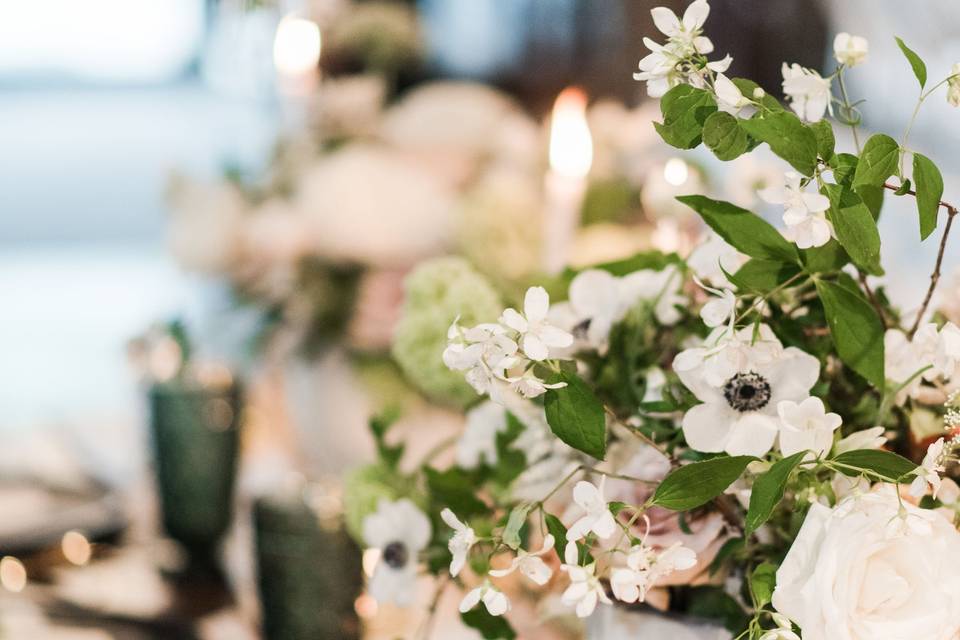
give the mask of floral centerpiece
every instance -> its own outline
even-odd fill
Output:
[[[644,40],[650,51],[636,76],[660,102],[662,120],[653,125],[665,141],[680,150],[704,146],[725,162],[765,145],[792,166],[779,187],[763,189],[761,198],[783,206],[782,229],[738,205],[698,195],[679,196],[718,236],[711,259],[656,252],[580,270],[528,289],[521,305],[496,312],[467,302],[432,353],[476,394],[460,438],[411,467],[384,419],[373,422],[380,460],[355,474],[345,492],[353,532],[375,557],[368,590],[377,601],[411,602],[415,577],[423,570],[438,576],[439,592],[454,582],[462,588],[461,618],[487,638],[514,638],[510,607],[516,593],[534,589],[546,602],[554,593],[573,615],[586,619],[600,607],[649,607],[718,620],[736,637],[769,640],[840,638],[960,638],[960,490],[951,478],[959,444],[960,328],[931,309],[957,208],[943,199],[943,181],[935,162],[909,146],[914,115],[900,140],[878,132],[861,143],[860,114],[845,90],[844,76],[868,55],[864,39],[842,34],[835,40],[836,70],[826,77],[792,63],[782,66],[786,106],[750,80],[725,76],[731,58],[710,59],[714,46],[703,33],[709,4],[696,0],[680,18],[665,7],[652,10],[666,43]],[[885,197],[915,199],[919,236],[926,240],[940,230],[939,250],[921,307],[907,312],[893,306],[884,293],[877,224]],[[919,54],[896,40],[920,86],[917,109],[944,86],[951,105],[960,103],[959,69],[933,83]],[[459,273],[436,290],[438,310],[459,294],[479,304],[481,285]],[[828,113],[852,132],[853,149],[839,149]],[[422,351],[424,372],[438,370]]]

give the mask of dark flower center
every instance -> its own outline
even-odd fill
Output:
[[[586,340],[588,336],[589,329],[591,325],[591,318],[587,318],[574,326],[572,332],[575,337],[580,340]]]
[[[403,567],[407,564],[409,557],[409,553],[405,544],[398,541],[389,543],[383,550],[382,558],[385,563],[392,568],[399,569]]]
[[[767,405],[771,397],[771,387],[767,380],[755,372],[737,373],[725,383],[723,389],[724,397],[732,408],[740,412],[756,411]]]

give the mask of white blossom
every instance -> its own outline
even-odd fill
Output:
[[[960,327],[951,322],[947,322],[939,331],[934,359],[934,366],[937,371],[944,379],[949,380],[960,372]]]
[[[524,310],[522,314],[511,307],[504,311],[500,319],[501,324],[519,333],[521,347],[525,355],[532,360],[541,361],[550,357],[550,348],[562,348],[570,346],[573,342],[573,336],[550,323],[547,318],[549,307],[549,297],[544,287],[530,287],[525,294]]]
[[[541,396],[550,389],[556,389],[565,387],[566,383],[562,382],[554,383],[547,383],[537,377],[530,369],[519,376],[508,378],[511,388],[522,397],[526,399],[532,399]]]
[[[714,328],[729,324],[731,325],[735,321],[737,300],[733,291],[729,289],[717,289],[706,286],[697,279],[697,283],[703,288],[717,297],[712,298],[701,308],[700,316],[707,327]]]
[[[855,66],[865,61],[869,50],[869,44],[866,38],[858,36],[851,35],[845,32],[841,32],[835,37],[833,46],[836,59],[839,63],[849,67]]]
[[[881,426],[877,426],[861,431],[855,432],[837,442],[835,450],[838,455],[849,451],[865,449],[879,449],[887,442],[887,438],[883,436],[885,429]]]
[[[789,456],[804,450],[810,451],[815,457],[829,452],[833,443],[833,434],[842,424],[842,417],[835,413],[827,413],[821,399],[814,397],[809,397],[799,403],[791,401],[780,402],[776,408],[781,420],[779,439],[780,449],[784,456]]]
[[[449,508],[444,508],[441,512],[441,519],[455,531],[448,543],[448,548],[452,555],[450,567],[450,573],[454,578],[460,573],[465,565],[470,550],[477,540],[474,530],[469,526],[460,521]]]
[[[604,487],[606,476],[602,476],[598,487],[587,481],[580,481],[573,488],[573,502],[585,512],[569,529],[567,535],[569,543],[582,539],[593,531],[600,539],[608,539],[616,530],[616,522],[609,509],[608,504],[604,496]]]
[[[726,112],[732,115],[737,116],[744,108],[753,104],[751,100],[745,97],[736,85],[722,73],[718,73],[715,78],[714,83],[714,88],[719,110]]]
[[[475,469],[482,461],[491,466],[498,462],[497,444],[496,439],[498,434],[507,430],[507,423],[506,412],[502,406],[492,401],[486,401],[468,410],[466,417],[466,423],[464,431],[457,442],[456,451],[456,460],[458,465],[466,469]]]
[[[483,602],[489,614],[495,616],[500,616],[511,610],[511,604],[507,596],[500,591],[487,580],[480,586],[475,588],[466,594],[459,605],[459,611],[464,614],[474,608],[479,602]]]
[[[611,603],[600,580],[595,574],[595,563],[583,567],[572,564],[563,564],[560,569],[567,573],[571,582],[560,598],[564,605],[575,607],[576,615],[581,618],[589,617],[595,609],[598,601],[607,604]]]
[[[702,28],[709,14],[709,6],[706,0],[696,0],[687,7],[682,20],[668,8],[658,7],[651,10],[655,25],[668,39],[664,46],[648,38],[643,39],[644,44],[652,52],[639,61],[639,73],[633,74],[637,81],[646,81],[648,94],[652,97],[660,97],[673,87],[686,82],[699,86],[703,85],[702,71],[692,63],[692,58],[712,53],[714,47],[711,41],[702,34]],[[724,59],[707,63],[705,69],[715,72],[725,72],[733,60],[727,55]]]
[[[677,542],[659,553],[643,544],[633,546],[627,556],[626,567],[620,567],[613,570],[610,580],[614,596],[619,600],[627,603],[644,602],[648,588],[655,586],[658,580],[674,572],[689,569],[696,565],[696,552]]]
[[[956,107],[960,107],[960,62],[953,65],[951,71],[951,75],[948,81],[947,101],[950,105]]]
[[[408,498],[393,502],[381,500],[376,511],[363,520],[363,534],[366,544],[381,551],[369,585],[370,594],[379,602],[394,602],[401,606],[409,606],[414,601],[417,572],[417,556],[428,544],[431,534],[430,520]]]
[[[798,247],[804,249],[821,246],[827,243],[832,235],[832,228],[825,215],[830,206],[829,198],[819,193],[806,192],[802,185],[802,176],[792,171],[784,174],[784,183],[782,187],[767,187],[759,192],[760,197],[767,203],[784,205],[783,221],[787,226],[783,236],[796,243]]]
[[[771,611],[771,615],[778,628],[766,631],[760,638],[760,640],[800,640],[800,637],[792,629],[792,624],[789,619],[782,615]]]
[[[941,486],[941,475],[945,470],[944,463],[945,439],[941,437],[929,446],[921,465],[915,471],[916,477],[911,484],[910,493],[915,497],[919,497],[925,494],[928,486],[933,490],[933,497],[936,498]]]
[[[497,570],[492,570],[488,573],[494,577],[504,577],[519,569],[521,573],[535,583],[542,586],[547,583],[552,575],[552,571],[542,558],[553,549],[555,540],[549,533],[544,539],[541,549],[535,552],[529,552],[520,548],[508,568]]]
[[[808,122],[816,122],[822,119],[825,112],[831,109],[831,81],[822,77],[815,71],[801,67],[799,64],[788,65],[784,62],[782,66],[783,84],[783,90],[790,102],[791,109],[802,119]]]

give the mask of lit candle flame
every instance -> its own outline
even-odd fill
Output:
[[[321,49],[321,34],[317,24],[309,20],[297,16],[293,14],[289,14],[282,19],[278,25],[274,39],[273,56],[275,68],[283,76],[294,77],[312,73],[316,70],[319,61]]]
[[[592,163],[593,155],[592,139],[586,118],[587,96],[580,88],[570,87],[560,93],[555,103],[552,114],[549,154],[549,161],[552,170],[565,177],[582,178],[588,174]]]

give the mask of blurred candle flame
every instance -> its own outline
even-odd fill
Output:
[[[20,592],[25,588],[27,581],[27,572],[25,567],[21,561],[14,557],[10,556],[5,556],[0,561],[0,585],[7,590],[16,593]]]
[[[672,158],[664,165],[664,178],[667,183],[674,186],[682,186],[687,180],[689,176],[689,169],[687,163],[683,160],[679,158]]]
[[[593,157],[592,140],[586,117],[587,96],[580,88],[570,87],[560,93],[554,105],[552,114],[549,153],[550,168],[561,176],[572,178],[584,178],[590,170]]]
[[[294,14],[289,14],[282,19],[278,25],[275,36],[273,50],[274,65],[278,73],[283,76],[294,77],[315,72],[319,61],[321,50],[321,36],[318,24]]]
[[[63,535],[61,542],[61,549],[64,556],[70,563],[80,566],[86,565],[90,560],[92,553],[92,548],[87,538],[82,534],[76,531],[69,531]]]

